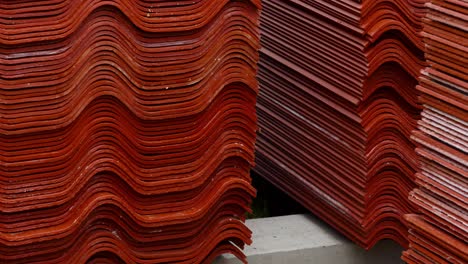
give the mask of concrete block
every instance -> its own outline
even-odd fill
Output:
[[[354,244],[317,218],[307,215],[291,215],[287,216],[247,220],[247,225],[253,232],[253,244],[244,250],[250,264],[299,264],[303,263],[320,264],[394,264],[403,263],[400,258],[403,249],[398,245],[391,241],[382,241],[371,250],[367,252]],[[215,260],[215,264],[236,264],[240,262],[231,255],[223,255]]]

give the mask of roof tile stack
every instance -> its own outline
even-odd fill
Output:
[[[195,263],[208,262],[219,254],[229,252],[243,258],[240,248],[250,241],[250,231],[242,224],[254,193],[250,183],[249,169],[253,161],[256,121],[255,110],[257,83],[255,78],[259,44],[258,27],[259,1],[230,1],[192,0],[188,1],[94,0],[21,0],[0,2],[0,263],[76,263],[109,261],[131,263]]]
[[[418,130],[412,135],[417,144],[417,153],[420,159],[421,171],[416,174],[416,182],[418,186],[410,195],[410,199],[417,207],[417,214],[406,215],[410,228],[410,249],[403,254],[403,259],[408,263],[468,263],[468,257],[468,156],[468,73],[467,69],[468,61],[468,5],[467,1],[451,0],[434,0],[427,4],[428,12],[423,33],[428,66],[421,74],[418,89],[422,92],[421,101],[424,107],[421,120],[418,124]]]
[[[259,78],[261,87],[258,110],[260,131],[257,147],[257,172],[300,202],[306,207],[365,248],[371,248],[379,239],[389,238],[407,246],[407,229],[403,222],[403,215],[414,211],[414,207],[408,200],[408,193],[415,187],[414,174],[417,169],[417,160],[410,132],[415,129],[421,108],[417,101],[418,93],[415,88],[419,71],[425,66],[420,33],[425,12],[424,1],[410,0],[366,0],[361,2],[356,0],[319,1],[307,0],[265,0],[262,15],[262,46]]]

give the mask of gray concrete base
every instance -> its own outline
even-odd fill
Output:
[[[354,244],[318,219],[307,215],[292,215],[286,216],[248,220],[247,225],[253,232],[253,244],[244,250],[250,264],[299,264],[303,263],[318,264],[388,264],[403,263],[400,258],[403,249],[398,245],[391,241],[382,241],[371,250],[367,252]],[[225,255],[216,259],[215,264],[235,264],[240,263],[236,258],[230,255]]]

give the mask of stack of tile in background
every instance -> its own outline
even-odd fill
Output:
[[[416,174],[418,188],[411,193],[410,199],[418,208],[417,213],[406,216],[410,227],[410,249],[402,255],[406,263],[468,263],[468,200],[468,88],[468,39],[468,5],[467,1],[451,0],[434,0],[427,3],[428,13],[423,33],[428,67],[423,71],[418,88],[422,94],[421,98],[424,108],[417,130],[413,136],[418,145],[417,152],[420,158],[421,172]]]
[[[76,263],[108,261],[131,263],[208,262],[220,253],[231,252],[243,258],[240,248],[250,241],[250,232],[244,225],[245,214],[255,193],[250,183],[249,169],[253,162],[256,121],[255,110],[257,83],[255,78],[259,44],[258,33],[259,0],[243,1],[227,1],[197,0],[193,1],[89,0],[45,0],[33,1],[19,0],[0,3],[0,206],[0,263]]]
[[[308,0],[264,0],[262,16],[262,47],[259,77],[261,89],[258,110],[260,131],[257,146],[256,172],[289,194],[317,215],[365,248],[371,248],[379,239],[389,238],[407,246],[407,229],[403,222],[403,215],[415,210],[408,200],[408,193],[415,187],[414,174],[417,169],[417,158],[410,137],[418,119],[421,108],[417,101],[418,93],[415,88],[419,72],[425,65],[420,34],[424,12],[424,1],[397,0],[367,0],[362,2],[355,0],[320,1]]]

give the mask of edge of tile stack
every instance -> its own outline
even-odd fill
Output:
[[[414,207],[407,199],[409,192],[415,187],[414,180],[414,174],[418,168],[414,142],[411,141],[411,132],[415,129],[420,116],[421,107],[418,101],[418,93],[416,88],[419,72],[424,68],[425,64],[422,39],[420,33],[422,29],[422,22],[425,12],[424,4],[426,0],[363,0],[362,4],[361,25],[366,33],[366,37],[369,41],[364,51],[368,62],[368,78],[364,81],[362,102],[359,111],[367,138],[365,155],[367,159],[366,214],[362,223],[370,238],[367,244],[374,245],[379,240],[386,238],[392,239],[407,247],[407,229],[402,216],[415,211]]]
[[[241,249],[250,239],[251,233],[243,223],[255,191],[251,185],[249,172],[254,160],[254,144],[257,130],[255,108],[258,89],[256,77],[259,43],[258,25],[260,1],[219,1],[203,0],[150,2],[138,0],[103,1],[99,0],[21,0],[0,2],[0,155],[0,262],[5,263],[80,263],[110,260],[132,263],[178,262],[209,263],[218,255],[229,252],[246,261]]]
[[[257,146],[256,172],[267,179],[364,248],[370,248],[381,239],[390,238],[406,246],[407,229],[403,221],[403,215],[415,210],[406,197],[415,186],[413,179],[418,165],[413,143],[410,139],[411,132],[415,127],[421,108],[417,101],[418,94],[415,88],[419,71],[425,66],[420,33],[425,1],[361,1],[344,0],[334,1],[292,0],[285,1],[265,0],[261,19],[262,43],[259,77],[261,87],[258,110],[260,129]]]
[[[418,88],[421,92],[421,98],[424,108],[418,128],[413,134],[413,138],[418,144],[417,151],[420,161],[421,170],[416,175],[417,188],[408,197],[417,207],[417,214],[408,214],[406,218],[410,227],[410,248],[403,253],[403,259],[408,263],[468,263],[468,210],[468,155],[468,72],[466,67],[468,50],[468,5],[467,1],[451,0],[432,0],[427,4],[428,12],[423,33],[428,66],[421,74]]]

